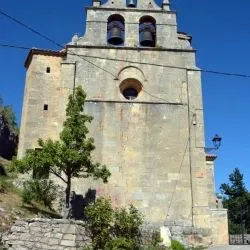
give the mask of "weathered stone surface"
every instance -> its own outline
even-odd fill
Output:
[[[76,234],[67,234],[69,233],[63,235],[63,240],[69,240],[74,241],[76,236],[74,235]]]
[[[60,229],[62,233],[69,234],[75,234],[75,226],[74,225],[66,224],[62,224],[61,226],[60,224]]]
[[[216,245],[221,245],[225,244],[229,242],[228,229],[228,223],[227,210],[225,209],[211,209],[211,226],[213,242]]]
[[[63,246],[65,246],[72,247],[70,246],[75,247],[76,245],[77,244],[73,241],[69,240],[61,240],[61,243],[59,243]]]
[[[31,219],[26,221],[16,221],[9,234],[3,236],[3,241],[8,248],[13,250],[16,249],[28,249],[37,250],[42,249],[59,250],[63,250],[68,249],[75,250],[82,249],[82,247],[89,245],[91,241],[85,230],[85,223],[80,221],[48,219]],[[59,229],[61,233],[54,232],[53,233],[53,229]]]

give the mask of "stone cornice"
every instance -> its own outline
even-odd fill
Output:
[[[48,50],[40,49],[31,49],[29,52],[29,53],[26,59],[24,64],[25,68],[28,68],[32,60],[33,55],[41,55],[57,57],[64,57],[66,55],[65,50],[59,51]]]
[[[181,52],[196,53],[196,50],[194,49],[183,49],[173,48],[155,47],[130,47],[126,46],[122,47],[110,46],[102,46],[82,45],[66,45],[66,49],[69,48],[80,48],[97,49],[109,49],[126,50],[130,50],[147,51],[164,51],[177,52]]]
[[[158,13],[162,13],[175,14],[176,16],[176,11],[165,10],[161,9],[155,10],[157,9],[145,9],[129,8],[116,8],[100,7],[86,7],[87,10],[94,10],[111,11],[117,11],[122,12],[120,11],[137,12],[141,12]]]

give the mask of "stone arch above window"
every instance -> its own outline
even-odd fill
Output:
[[[141,46],[146,47],[155,47],[156,45],[156,21],[153,17],[149,16],[144,16],[140,18],[139,23],[139,41]]]
[[[123,17],[121,15],[117,14],[112,14],[114,15],[109,16],[107,26],[107,40],[108,44],[118,46],[124,45],[125,35],[125,21]]]
[[[135,78],[139,80],[141,82],[147,81],[146,77],[144,73],[139,67],[135,66],[127,66],[123,68],[118,72],[116,79],[122,81],[128,78]]]
[[[130,1],[135,2],[135,0],[105,0],[101,1],[99,0],[94,0],[98,2],[103,2],[99,4],[103,7],[114,8],[121,8],[128,7],[128,2],[126,1]],[[148,9],[153,10],[151,9],[160,10],[162,9],[162,7],[159,3],[158,5],[155,0],[137,0],[137,2],[136,7],[140,9]],[[165,1],[167,0],[163,0]]]

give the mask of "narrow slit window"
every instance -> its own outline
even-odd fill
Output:
[[[50,67],[47,67],[46,69],[46,73],[50,73],[51,70]]]
[[[44,111],[48,111],[48,104],[44,104]]]

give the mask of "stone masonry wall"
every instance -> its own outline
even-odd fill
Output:
[[[212,236],[212,240],[214,245],[224,245],[229,243],[228,228],[228,219],[227,210],[225,209],[212,209],[210,210],[211,218],[211,222]]]
[[[85,227],[85,223],[81,221],[66,220],[56,219],[29,219],[31,220],[20,221],[16,221],[9,234],[3,237],[3,241],[9,250],[39,250],[43,249],[52,250],[76,250],[81,249],[85,246],[89,244],[91,241],[86,232]]]
[[[37,219],[32,219],[20,221],[16,221],[12,227],[9,233],[0,236],[0,250],[1,250],[1,242],[9,250],[36,250],[40,249],[55,250],[74,250],[83,249],[83,247],[91,245],[91,239],[86,229],[86,224],[82,221],[69,220],[57,219],[45,219],[35,218]],[[141,227],[141,244],[144,246],[148,246],[152,244],[153,238],[154,233],[159,231],[161,229],[147,223]]]

